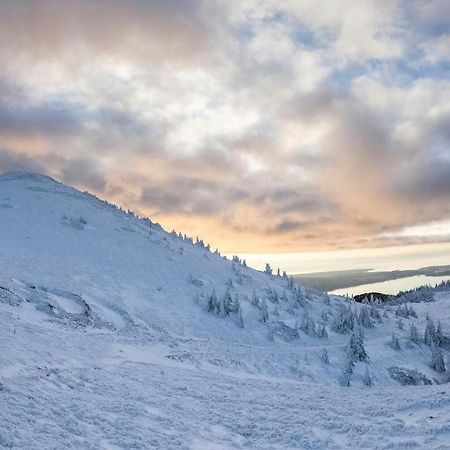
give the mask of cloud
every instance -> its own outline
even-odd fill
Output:
[[[55,0],[25,1],[0,0],[0,61],[3,69],[0,85],[0,170],[23,169],[40,171],[129,207],[153,216],[165,226],[201,236],[227,250],[289,250],[365,246],[389,243],[386,235],[414,225],[449,218],[450,86],[445,69],[450,57],[446,45],[450,37],[446,1],[351,0],[316,2],[309,0],[245,0],[241,2],[160,0],[103,1],[69,0],[62,5]],[[398,244],[423,241],[423,236],[408,236],[407,240],[395,238]]]

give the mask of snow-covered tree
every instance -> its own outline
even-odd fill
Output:
[[[436,332],[433,320],[427,315],[427,321],[425,330],[424,335],[424,343],[430,346],[436,343]]]
[[[400,345],[398,337],[394,332],[391,337],[391,347],[395,350],[401,350]]]
[[[364,305],[364,306],[361,307],[358,318],[358,322],[359,322],[361,326],[368,328],[373,327],[374,325],[372,319],[371,319],[368,307]]]
[[[348,342],[346,351],[349,356],[353,362],[360,361],[364,361],[368,360],[368,356],[365,350],[363,340],[361,334],[355,326],[356,329],[352,332],[349,342]]]
[[[279,312],[278,306],[275,304],[272,314],[277,317],[279,317],[280,313]]]
[[[420,340],[417,328],[414,324],[411,324],[410,329],[410,339],[413,343],[418,344]]]
[[[268,322],[269,318],[268,310],[267,307],[267,303],[264,297],[261,302],[261,309],[260,320],[263,322]]]
[[[351,377],[353,373],[354,366],[354,362],[351,356],[347,351],[345,354],[344,362],[341,374],[339,378],[339,382],[341,386],[348,387],[350,386]]]
[[[254,289],[252,298],[251,303],[251,305],[256,307],[260,307],[259,299],[258,298],[256,294],[256,292]]]
[[[363,384],[367,386],[372,386],[373,384],[372,380],[370,376],[369,370],[367,365],[366,364],[365,372],[363,378]]]
[[[450,356],[447,356],[447,358],[446,369],[443,377],[443,381],[447,383],[449,383],[450,381]]]
[[[438,372],[443,373],[445,372],[445,365],[441,349],[436,345],[432,345],[432,355],[430,365],[430,367]]]
[[[212,293],[208,298],[207,305],[207,309],[209,312],[216,313],[218,304],[218,300],[214,289]]]
[[[322,324],[318,326],[318,329],[317,334],[319,338],[328,338],[328,334],[325,325]]]
[[[444,337],[440,320],[439,319],[438,324],[436,331],[435,340],[436,345],[441,346],[444,342]]]
[[[269,275],[273,274],[272,273],[272,269],[269,263],[266,263],[265,268],[265,273]]]
[[[315,323],[313,319],[306,310],[305,312],[302,319],[300,327],[302,331],[308,335],[313,336],[317,335],[316,334],[316,328]]]

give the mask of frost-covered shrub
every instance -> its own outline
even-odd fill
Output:
[[[392,379],[404,386],[409,385],[430,385],[433,383],[425,375],[421,373],[414,369],[409,369],[401,367],[393,366],[387,369]]]

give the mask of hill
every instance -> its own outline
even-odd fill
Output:
[[[435,294],[433,302],[395,306],[357,303],[343,297],[329,296],[297,285],[289,278],[252,270],[242,261],[225,259],[202,242],[164,231],[159,225],[39,174],[15,172],[0,176],[0,338],[3,346],[0,361],[0,447],[45,448],[392,448],[415,446],[444,448],[450,436],[448,425],[450,403],[446,389],[450,307],[448,291]],[[415,327],[418,339],[410,336]],[[443,367],[435,362],[442,356]]]

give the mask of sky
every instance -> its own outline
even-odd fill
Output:
[[[228,253],[326,251],[450,242],[450,0],[242,0],[238,1],[198,0],[0,0],[0,172],[15,170],[36,170],[150,217],[165,227],[200,237]]]

